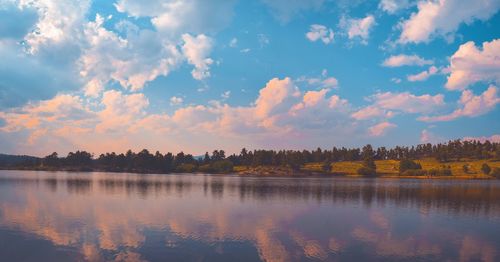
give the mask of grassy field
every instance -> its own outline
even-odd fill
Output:
[[[466,178],[468,177],[483,178],[490,177],[484,175],[481,171],[481,167],[483,163],[487,163],[492,169],[496,167],[500,168],[500,161],[488,160],[463,160],[459,162],[450,162],[442,163],[432,158],[428,159],[414,160],[421,164],[423,170],[437,169],[450,166],[453,177],[462,177]],[[399,161],[395,160],[379,160],[375,161],[377,168],[377,174],[384,176],[399,176]],[[339,162],[333,163],[332,172],[348,175],[357,175],[357,169],[362,166],[362,161],[346,161],[344,162]],[[306,170],[316,171],[321,169],[321,163],[307,163],[304,168]],[[467,173],[463,170],[463,165],[468,165],[469,169]]]
[[[421,164],[423,170],[437,169],[449,166],[452,172],[452,177],[459,178],[490,178],[490,176],[484,175],[481,171],[481,167],[483,163],[487,163],[493,170],[496,167],[500,168],[500,161],[488,160],[466,160],[442,163],[432,158],[427,159],[414,160]],[[344,161],[342,162],[336,162],[332,164],[332,173],[351,176],[358,176],[357,171],[362,165],[362,161]],[[375,161],[377,168],[377,172],[379,176],[392,177],[396,176],[400,178],[399,171],[399,161],[395,160],[380,160]],[[322,163],[308,163],[303,166],[302,170],[312,172],[321,172]],[[233,169],[237,172],[241,172],[247,170],[247,168],[243,166],[237,166]],[[463,170],[463,165],[468,165],[469,169],[467,173]]]

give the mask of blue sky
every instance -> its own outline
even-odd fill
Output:
[[[500,80],[500,13],[500,0],[466,1],[451,0],[429,1],[390,0],[372,1],[280,0],[243,1],[153,0],[146,3],[136,0],[98,1],[0,0],[0,140],[3,152],[44,155],[53,151],[66,152],[82,148],[96,153],[146,148],[163,151],[185,151],[198,154],[218,148],[237,153],[240,148],[329,148],[333,146],[359,146],[368,143],[378,146],[410,145],[454,139],[481,139],[500,140],[498,84]]]

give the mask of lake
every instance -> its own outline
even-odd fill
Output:
[[[356,178],[285,178],[224,176],[192,174],[152,175],[101,173],[36,172],[32,171],[0,171],[0,257],[2,261],[417,261],[500,261],[500,181],[460,180],[368,179]]]

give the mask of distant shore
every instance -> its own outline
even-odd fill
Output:
[[[116,173],[154,174],[199,174],[222,175],[236,175],[246,177],[280,177],[284,178],[303,177],[337,177],[360,178],[381,178],[404,179],[455,179],[464,180],[474,179],[483,180],[496,179],[493,177],[478,173],[464,174],[459,174],[448,176],[431,176],[427,175],[415,176],[402,175],[394,172],[389,173],[381,172],[374,176],[363,176],[355,173],[355,168],[348,173],[344,170],[337,172],[324,172],[319,170],[315,170],[314,163],[306,164],[301,170],[292,170],[291,168],[278,166],[260,166],[256,167],[236,166],[234,170],[230,172],[220,173],[215,173],[198,171],[194,172],[178,172],[162,173],[131,169],[127,170],[109,169],[102,169],[90,167],[65,167],[61,168],[47,167],[0,167],[0,170],[27,171],[65,172],[93,172]],[[346,163],[338,163],[339,165],[354,164],[351,162]]]

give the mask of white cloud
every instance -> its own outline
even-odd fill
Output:
[[[407,80],[411,82],[420,81],[424,81],[428,79],[429,77],[438,73],[438,68],[434,66],[432,66],[427,70],[423,71],[420,73],[412,75],[408,75],[407,78]]]
[[[398,84],[402,82],[403,81],[399,78],[391,78],[391,80],[390,78],[391,82]]]
[[[237,47],[238,41],[238,39],[236,38],[232,38],[229,43],[229,47],[233,48]]]
[[[389,111],[379,107],[375,106],[367,106],[351,114],[351,118],[352,117],[357,120],[364,120],[376,118],[390,118],[395,114],[391,111]]]
[[[227,26],[234,15],[233,7],[235,2],[234,0],[214,0],[210,1],[200,0],[186,0],[182,1],[176,0],[151,0],[146,4],[140,0],[119,0],[115,5],[119,12],[125,12],[134,17],[147,17],[151,18],[151,22],[159,32],[163,34],[174,35],[185,32],[199,34],[218,31]]]
[[[126,95],[119,91],[111,90],[103,93],[101,103],[104,108],[103,110],[98,112],[99,118],[101,122],[94,127],[97,132],[115,132],[122,131],[140,120],[145,114],[145,110],[149,104],[148,99],[141,93]]]
[[[314,24],[310,26],[310,30],[306,34],[306,38],[313,42],[320,40],[325,44],[328,44],[333,42],[334,38],[334,33],[332,29],[330,28],[325,27],[327,26],[316,24]]]
[[[376,137],[385,135],[388,131],[392,129],[397,127],[397,125],[389,122],[382,122],[380,123],[375,125],[369,128],[368,131],[370,136],[374,136]]]
[[[189,63],[195,67],[191,73],[194,79],[201,80],[205,78],[210,77],[210,66],[214,61],[208,57],[213,47],[213,40],[209,37],[205,35],[201,34],[195,37],[188,34],[183,34],[182,37],[184,43],[182,47],[183,52],[187,59]]]
[[[423,143],[437,143],[444,140],[444,139],[436,135],[432,132],[427,129],[423,129],[420,136],[420,142]]]
[[[427,116],[418,118],[421,121],[429,122],[450,121],[460,117],[473,117],[477,116],[482,115],[494,109],[497,104],[500,103],[500,98],[498,98],[498,90],[496,86],[491,85],[487,90],[480,95],[476,96],[471,90],[464,90],[459,101],[460,108],[457,109],[451,113],[446,115],[436,116]]]
[[[396,110],[407,113],[424,113],[431,112],[436,109],[442,107],[444,104],[444,97],[442,94],[432,95],[426,94],[418,96],[408,92],[398,93],[387,92],[383,93],[378,93],[369,98],[374,101],[374,105],[381,108],[391,110]]]
[[[41,0],[34,0],[32,1],[19,1],[20,8],[33,8],[37,10],[39,18],[34,30],[25,36],[25,41],[31,53],[48,52],[55,52],[51,54],[61,54],[66,51],[75,52],[71,49],[75,48],[75,39],[78,39],[80,30],[85,20],[85,15],[90,7],[91,0],[73,1]],[[54,46],[58,47],[55,51]]]
[[[231,91],[229,90],[227,91],[226,91],[221,94],[221,98],[224,100],[230,99],[229,98],[231,94]]]
[[[496,134],[494,135],[489,136],[473,137],[464,137],[463,140],[466,141],[480,141],[484,143],[486,141],[488,141],[496,143],[500,143],[500,134]]]
[[[350,19],[342,18],[340,25],[341,27],[345,27],[347,31],[348,39],[360,39],[363,44],[367,44],[367,40],[368,40],[371,29],[376,24],[375,19],[373,15],[367,15],[366,17],[357,19]]]
[[[418,2],[418,12],[413,13],[409,19],[401,23],[402,32],[398,41],[401,43],[414,43],[427,42],[437,36],[452,37],[462,23],[470,24],[476,20],[486,21],[497,12],[500,7],[500,1],[494,0],[483,0],[479,2],[475,1],[449,0],[439,0],[435,1],[422,1]]]
[[[407,8],[410,6],[410,1],[408,0],[381,0],[379,3],[379,8],[386,12],[390,14],[394,14],[395,13],[399,10]]]
[[[401,54],[399,55],[395,55],[390,57],[383,61],[382,65],[386,67],[392,67],[411,66],[420,66],[429,65],[433,64],[433,61],[431,60],[424,59],[416,55],[407,55]]]
[[[170,99],[170,105],[174,106],[181,105],[183,102],[184,101],[182,97],[180,97],[172,96]]]
[[[182,62],[182,56],[176,46],[161,38],[156,32],[148,30],[143,30],[135,32],[130,32],[126,39],[120,37],[113,32],[106,30],[103,26],[104,20],[101,16],[97,15],[95,21],[87,24],[84,31],[84,35],[88,42],[88,47],[85,48],[78,62],[80,69],[80,75],[88,81],[85,87],[86,94],[95,97],[103,90],[103,86],[111,80],[119,82],[122,87],[135,91],[142,89],[146,83],[155,79],[159,76],[166,76]]]
[[[450,77],[449,75],[445,88],[452,90],[462,90],[477,82],[484,82],[493,81],[497,83],[500,82],[500,39],[496,39],[489,42],[484,42],[481,50],[475,46],[474,42],[470,41],[461,45],[457,51],[452,56],[450,60]]]

